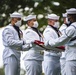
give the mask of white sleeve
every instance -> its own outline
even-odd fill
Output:
[[[33,35],[32,31],[25,31],[24,34],[23,38],[26,42],[26,44],[35,45],[33,42],[36,40],[37,40],[35,36]]]
[[[30,49],[31,48],[31,44],[28,43],[28,44],[23,45],[22,47],[22,51],[26,51]]]
[[[7,42],[8,46],[12,46],[19,47],[23,45],[23,40],[15,40],[13,35],[11,29],[7,28],[5,29],[4,30],[2,34],[3,39]]]
[[[64,24],[62,24],[59,29],[61,33],[62,32],[63,34],[64,30],[66,30],[67,26]]]
[[[69,42],[72,37],[73,36],[75,32],[75,28],[71,26],[67,28],[65,32],[65,34],[64,34],[60,37],[56,39],[50,38],[50,40],[48,42],[49,45],[54,46],[54,47],[63,45]]]
[[[45,47],[46,46],[50,48],[49,44],[48,43],[50,39],[54,39],[54,35],[52,30],[46,29],[48,30],[45,30],[43,34],[44,38]]]

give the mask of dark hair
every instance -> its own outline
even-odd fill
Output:
[[[76,21],[76,14],[69,14],[68,16],[72,17],[73,21]]]
[[[29,19],[31,20],[26,21],[26,24],[28,24],[28,21],[31,21],[33,19]]]

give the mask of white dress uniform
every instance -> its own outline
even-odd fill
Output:
[[[65,62],[66,64],[65,59],[65,52],[66,51],[62,52],[62,56],[60,58],[61,69],[61,73],[62,75],[66,75],[65,72]],[[64,34],[65,30],[66,30],[67,26],[66,24],[62,24],[60,28],[59,29],[62,34]],[[66,45],[65,48],[66,50]]]
[[[66,75],[65,72],[65,62],[66,64],[65,59],[65,52],[66,51],[62,52],[62,55],[60,59],[61,69],[61,73],[62,75]],[[63,23],[59,29],[62,34],[64,34],[65,31],[68,26],[69,25],[67,25]],[[67,13],[63,13],[62,15],[64,19],[65,18],[66,20],[67,17]],[[66,46],[65,44],[65,48],[66,50]],[[66,22],[67,22],[68,21],[66,21]]]
[[[29,48],[24,47],[23,42],[23,40],[20,40],[18,34],[18,33],[15,29],[10,23],[9,25],[4,28],[6,29],[4,29],[2,34],[3,44],[5,48],[3,52],[3,60],[5,71],[5,75],[20,75],[20,54],[21,56],[20,51],[22,51],[22,48],[24,50]],[[14,15],[17,17],[19,16]],[[21,34],[20,34],[21,36],[23,35]]]
[[[29,51],[27,51],[27,52],[23,59],[24,61],[25,68],[26,72],[26,75],[42,75],[42,66],[43,54],[42,56],[41,51],[44,49],[34,44],[31,44],[31,49],[30,47]],[[30,43],[36,40],[44,41],[43,40],[43,38],[38,35],[31,27],[28,27],[24,32],[24,39],[28,42],[29,40]]]
[[[51,51],[44,51],[44,60],[43,64],[44,72],[45,75],[60,75],[60,59],[61,53],[54,52],[50,50]],[[58,34],[56,32],[52,27],[48,25],[45,30],[44,29],[43,35],[45,39],[45,40],[49,40],[51,38],[55,39],[58,38]]]
[[[51,38],[47,41],[45,41],[45,45],[48,46],[49,44],[51,48],[51,46],[56,47],[54,46],[59,46],[63,45],[67,43],[67,48],[65,52],[66,52],[65,57],[66,55],[66,63],[65,67],[66,65],[65,72],[66,70],[66,75],[76,75],[76,40],[72,41],[70,41],[72,38],[76,36],[76,22],[73,23],[67,28],[65,32],[60,38],[56,39]]]

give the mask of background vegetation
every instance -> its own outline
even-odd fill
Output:
[[[36,14],[37,15],[40,26],[41,28],[42,25],[46,25],[47,24],[47,20],[45,18],[47,14],[54,13],[60,16],[62,16],[62,12],[63,13],[67,10],[65,9],[74,8],[76,7],[76,0],[0,0],[0,27],[6,26],[9,22],[10,21],[9,16],[9,14],[14,13],[12,12],[17,11],[23,14],[23,16],[27,16],[29,14]],[[61,20],[60,21],[61,23]]]

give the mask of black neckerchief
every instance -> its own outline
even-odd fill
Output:
[[[48,26],[50,26],[55,30],[58,36],[59,38],[60,36],[58,28],[55,27],[51,25]]]
[[[76,36],[74,37],[69,41],[73,41],[76,40]]]
[[[40,32],[37,28],[33,27],[31,27],[39,36],[40,37],[41,37],[41,33]]]
[[[20,31],[22,34],[22,32],[19,28],[18,26],[14,25],[13,24],[14,29],[18,32],[19,39],[21,39],[20,35]]]
[[[68,27],[73,23],[71,22],[65,25],[67,26]]]

